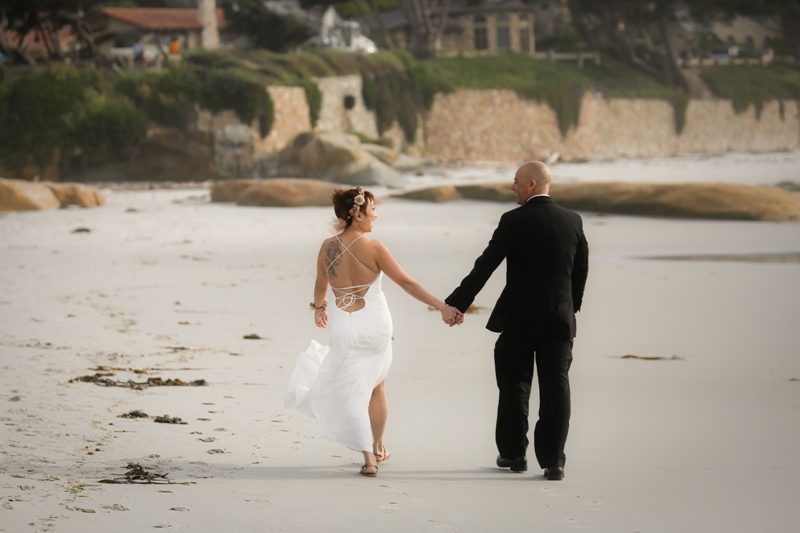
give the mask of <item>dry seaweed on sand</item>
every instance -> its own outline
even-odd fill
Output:
[[[123,414],[122,415],[118,415],[118,417],[123,418],[147,418],[150,416],[140,410],[133,410]]]
[[[253,333],[252,334],[248,334],[243,336],[243,339],[250,340],[263,340],[263,339],[260,335]]]
[[[182,424],[184,425],[188,423],[184,421],[179,417],[171,417],[165,414],[166,415],[159,415],[154,418],[154,422],[160,423],[175,424]]]
[[[160,377],[149,377],[146,381],[140,382],[129,380],[124,381],[111,379],[107,376],[113,375],[113,373],[96,373],[92,375],[81,376],[71,379],[70,382],[92,382],[99,386],[104,386],[109,387],[114,386],[139,390],[153,386],[203,386],[207,385],[206,379],[198,379],[191,381],[184,381],[178,378],[172,378],[164,379]]]
[[[144,369],[131,368],[113,367],[102,365],[96,365],[98,366],[88,369],[97,372],[109,373],[106,375],[113,375],[114,372],[118,372],[125,371],[137,374],[145,374],[149,373],[149,369],[143,368]]]
[[[631,354],[627,354],[620,357],[622,359],[630,359],[651,361],[662,360],[676,361],[680,360],[684,360],[685,358],[675,355],[670,357],[662,356],[640,355]]]
[[[149,471],[137,463],[128,463],[126,467],[128,469],[125,473],[118,477],[110,479],[101,479],[99,483],[122,484],[127,484],[142,483],[146,484],[161,483],[172,483],[167,478],[168,473],[155,473]]]

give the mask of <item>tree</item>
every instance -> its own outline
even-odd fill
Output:
[[[230,26],[233,31],[245,36],[250,39],[255,47],[276,51],[287,51],[309,39],[313,34],[313,30],[303,23],[290,16],[282,16],[274,13],[266,8],[262,0],[223,0],[221,3]]]
[[[645,2],[638,0],[609,0],[601,2],[593,0],[568,0],[568,4],[576,31],[594,50],[602,50],[615,58],[635,67],[644,72],[663,79],[672,86],[682,89],[688,89],[688,84],[678,65],[677,59],[668,29],[670,24],[675,22],[675,13],[678,8],[684,6],[686,2],[679,0],[653,0]],[[659,42],[662,49],[662,60],[660,65],[649,60],[638,51],[634,41],[637,36],[648,42]],[[701,3],[706,0],[695,0]]]
[[[0,29],[3,33],[8,32],[12,35],[11,39],[0,38],[0,47],[5,54],[14,55],[31,64],[37,63],[28,50],[26,36],[32,32],[36,34],[47,50],[47,54],[50,59],[63,60],[64,58],[58,37],[59,31],[66,27],[70,27],[86,57],[93,57],[96,52],[96,38],[100,28],[98,21],[97,14],[100,7],[98,3],[90,0],[4,0],[0,10]]]
[[[400,0],[400,6],[410,25],[410,42],[412,54],[418,58],[424,58],[433,57],[439,49],[442,37],[448,21],[448,0]]]

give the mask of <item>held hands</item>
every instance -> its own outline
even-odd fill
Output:
[[[463,323],[464,319],[464,315],[461,311],[456,308],[449,305],[445,305],[440,311],[441,313],[442,321],[451,327],[455,325],[459,325]]]

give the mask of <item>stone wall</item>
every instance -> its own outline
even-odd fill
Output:
[[[379,138],[375,114],[367,109],[363,101],[362,90],[362,78],[358,75],[343,76],[318,78],[314,79],[322,93],[322,103],[317,128],[321,130],[360,133],[368,137]],[[353,105],[349,110],[346,105],[346,100]]]
[[[408,150],[446,161],[519,161],[529,159],[545,159],[557,151],[564,160],[665,157],[692,154],[719,154],[731,151],[776,151],[800,149],[800,109],[797,101],[771,102],[765,105],[759,118],[753,108],[737,114],[729,101],[711,99],[693,100],[688,104],[685,128],[679,136],[675,131],[673,108],[669,102],[653,99],[607,99],[595,94],[585,94],[578,124],[564,136],[560,133],[556,113],[546,104],[522,98],[510,90],[464,90],[436,96],[433,107],[423,121],[413,146],[409,147],[396,124],[385,133],[396,149]],[[282,149],[296,134],[311,130],[309,108],[302,87],[268,87],[274,106],[274,122],[268,137],[260,138],[257,123],[242,125],[232,112],[198,114],[197,130],[209,134],[213,140],[215,162],[221,175],[235,177],[248,176],[258,155]],[[379,137],[375,116],[363,104],[360,76],[341,76],[316,79],[323,95],[317,130],[356,132],[374,138]],[[352,107],[347,109],[344,102],[350,96]]]
[[[270,133],[263,139],[257,136],[256,150],[268,152],[281,149],[298,134],[311,130],[310,110],[306,98],[304,89],[300,87],[292,87],[270,86],[268,90],[274,106],[274,119]]]
[[[780,102],[767,103],[758,118],[753,107],[738,115],[728,100],[694,100],[689,103],[684,131],[679,135],[675,132],[673,108],[667,101],[650,99],[605,99],[592,93],[584,96],[578,125],[562,137],[554,111],[548,105],[521,98],[511,90],[466,90],[437,96],[433,108],[425,120],[426,152],[430,156],[444,160],[480,160],[517,161],[534,158],[544,159],[554,152],[559,152],[563,160],[598,159],[612,159],[622,157],[656,157],[692,154],[716,154],[732,151],[775,151],[800,149],[800,115],[797,101],[783,102],[783,117]]]
[[[204,110],[199,110],[196,126],[198,132],[208,134],[212,140],[215,168],[222,176],[238,178],[251,175],[256,156],[261,153],[272,152],[281,149],[299,133],[311,130],[310,113],[304,90],[298,87],[271,86],[267,88],[273,103],[273,122],[269,135],[261,138],[258,121],[254,120],[251,124],[243,124],[231,110],[213,114]]]

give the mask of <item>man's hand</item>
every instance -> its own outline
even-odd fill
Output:
[[[463,322],[464,316],[462,312],[456,308],[449,305],[445,305],[441,311],[442,321],[450,326],[459,325]]]

